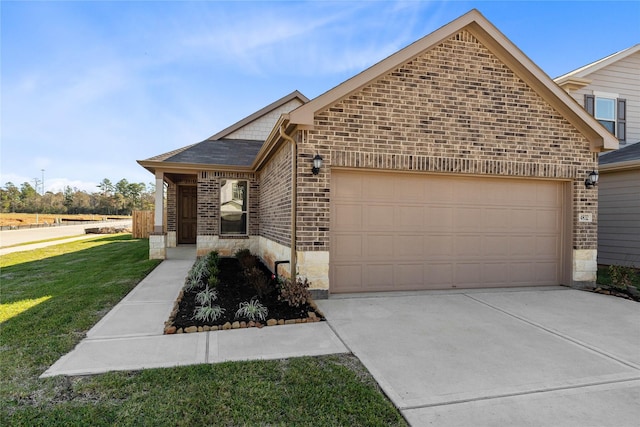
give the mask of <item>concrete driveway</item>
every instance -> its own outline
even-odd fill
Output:
[[[361,296],[334,297],[318,303],[333,330],[372,373],[384,391],[412,425],[466,426],[499,425],[540,426],[637,426],[640,416],[640,304],[627,300],[560,287],[542,288],[424,292],[407,294],[369,294]]]

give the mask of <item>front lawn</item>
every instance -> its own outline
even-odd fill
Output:
[[[0,425],[150,425],[319,425],[406,425],[399,413],[380,391],[368,373],[355,357],[348,355],[290,359],[274,361],[232,362],[222,364],[112,373],[82,377],[59,377],[39,379],[39,375],[60,357],[70,351],[99,319],[158,264],[148,260],[148,240],[132,240],[128,234],[86,240],[3,256],[0,262],[1,307],[0,356]]]

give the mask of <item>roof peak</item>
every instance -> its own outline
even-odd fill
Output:
[[[302,102],[302,104],[309,102],[309,99],[296,89],[294,91],[257,111],[206,139],[209,140],[218,140],[222,139],[250,123],[262,117],[272,111],[282,106],[295,99],[297,99]]]
[[[559,81],[571,77],[583,77],[592,73],[606,66],[625,58],[630,55],[640,51],[640,42],[630,47],[616,52],[585,65],[555,78],[554,81]]]

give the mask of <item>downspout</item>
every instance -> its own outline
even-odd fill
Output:
[[[297,262],[296,255],[296,222],[297,178],[297,148],[295,140],[284,132],[282,124],[279,129],[280,136],[291,144],[292,167],[291,172],[291,189],[292,193],[291,204],[291,244],[290,265],[291,277],[292,283],[296,281]]]

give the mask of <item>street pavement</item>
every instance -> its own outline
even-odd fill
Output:
[[[111,221],[91,223],[76,225],[63,225],[37,228],[0,231],[0,256],[10,253],[31,250],[53,245],[64,243],[64,242],[96,237],[96,235],[85,235],[85,228],[103,227],[130,228],[132,224],[132,220],[120,220],[118,221]],[[69,239],[51,241],[32,244],[27,243],[50,239],[66,238],[67,236]]]

